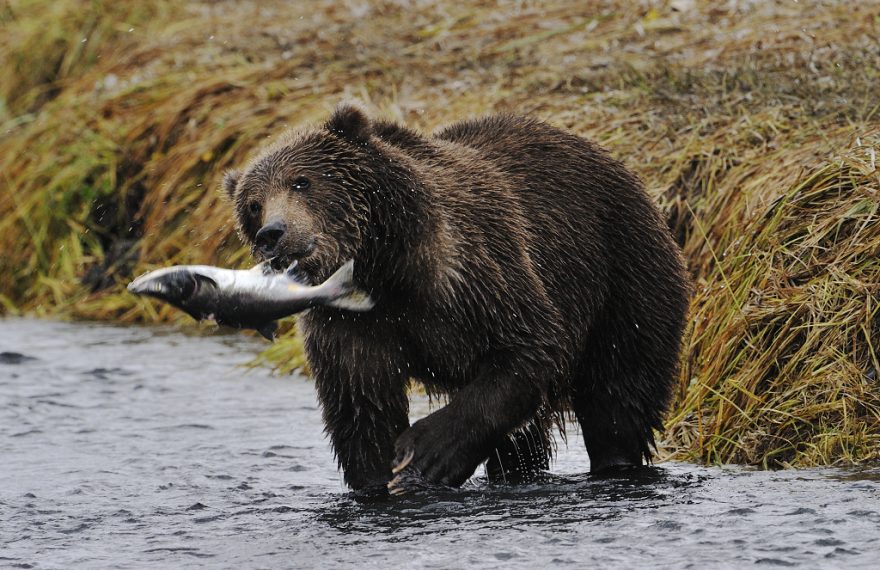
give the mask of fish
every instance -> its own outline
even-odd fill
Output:
[[[197,320],[213,320],[218,324],[243,329],[253,329],[269,340],[274,340],[278,319],[289,316],[319,305],[354,311],[368,311],[376,305],[369,294],[355,285],[353,277],[354,260],[349,260],[321,284],[312,287],[295,279],[296,261],[284,272],[275,272],[267,261],[247,270],[235,270],[203,265],[179,265],[151,271],[133,280],[126,288],[133,294],[157,298],[185,312]]]

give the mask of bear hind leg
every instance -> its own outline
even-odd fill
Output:
[[[644,460],[650,461],[650,450],[654,443],[651,429],[645,427],[642,421],[638,420],[635,410],[626,410],[616,398],[594,391],[590,393],[583,393],[576,396],[574,402],[575,413],[581,428],[590,461],[590,472],[595,473],[617,469],[642,466]]]
[[[552,455],[552,443],[550,439],[548,428],[541,425],[537,420],[529,423],[523,428],[514,432],[506,437],[490,454],[486,464],[486,471],[489,481],[495,483],[520,483],[534,480],[549,469],[550,456]]]
[[[606,302],[605,310],[592,324],[593,334],[587,335],[572,382],[572,408],[581,427],[590,460],[591,473],[599,473],[606,470],[640,466],[650,462],[655,445],[654,430],[662,430],[664,414],[671,396],[677,370],[680,340],[687,300],[682,296],[680,304],[670,303],[671,310],[660,315],[651,307],[640,308],[636,302]],[[625,298],[638,299],[638,295],[630,294]]]

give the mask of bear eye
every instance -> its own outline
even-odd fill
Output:
[[[261,210],[261,206],[259,202],[249,202],[248,209],[251,215],[257,215],[259,214]]]
[[[303,176],[298,176],[293,182],[293,189],[298,191],[302,191],[308,189],[311,183],[307,177]]]

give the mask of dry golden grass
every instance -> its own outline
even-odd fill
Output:
[[[184,319],[168,308],[131,298],[121,291],[129,273],[174,263],[201,262],[240,267],[251,263],[232,229],[229,210],[217,188],[223,169],[237,164],[284,127],[321,119],[340,99],[357,97],[374,113],[428,130],[462,117],[502,110],[533,114],[598,141],[640,174],[667,214],[695,278],[695,292],[679,387],[662,444],[665,456],[772,466],[824,464],[880,459],[880,364],[876,350],[880,328],[878,191],[880,8],[876,3],[712,2],[471,2],[365,1],[144,2],[0,0],[0,312],[124,320]],[[296,339],[288,336],[265,353],[265,360],[289,368],[303,363]]]

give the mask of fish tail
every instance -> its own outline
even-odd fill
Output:
[[[321,287],[326,287],[330,301],[326,304],[337,308],[355,311],[366,311],[373,308],[374,302],[367,293],[360,289],[354,284],[353,269],[354,261],[350,260],[340,267]]]
[[[356,289],[328,303],[331,306],[342,309],[354,311],[367,311],[373,308],[375,303],[366,292]]]

